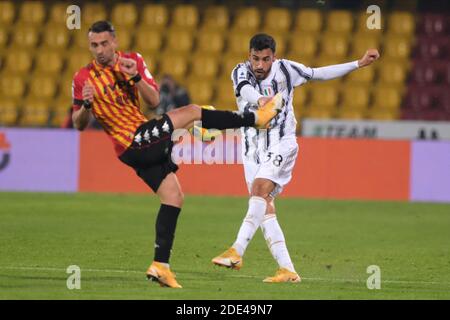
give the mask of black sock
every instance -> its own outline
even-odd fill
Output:
[[[156,230],[155,251],[154,260],[158,262],[169,263],[169,260],[174,238],[177,221],[181,208],[174,207],[169,205],[161,204],[156,221]]]
[[[239,113],[230,111],[216,110],[212,110],[202,109],[202,127],[208,129],[212,128],[216,129],[221,130],[229,128],[252,127],[255,125],[255,116],[253,112],[249,112]]]

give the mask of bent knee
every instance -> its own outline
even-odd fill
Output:
[[[184,194],[182,191],[178,191],[171,194],[160,198],[161,202],[161,203],[172,206],[181,208],[184,202]]]
[[[266,201],[270,201],[270,190],[267,190],[269,189],[265,187],[260,185],[257,185],[252,188],[252,190],[251,195],[254,196],[260,197],[266,199]]]

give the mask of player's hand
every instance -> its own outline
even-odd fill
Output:
[[[95,91],[93,86],[92,85],[89,81],[86,81],[84,84],[82,91],[83,100],[86,100],[92,103],[94,99],[94,95]]]
[[[263,106],[273,98],[271,97],[262,97],[258,99],[258,106],[261,107]]]
[[[135,60],[129,58],[119,57],[119,67],[121,72],[125,73],[131,77],[133,77],[138,74],[137,69],[137,64]]]
[[[364,67],[369,65],[379,58],[380,56],[380,55],[377,49],[368,49],[365,54],[358,62],[359,67]]]

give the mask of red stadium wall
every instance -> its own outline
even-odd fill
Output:
[[[410,154],[410,141],[402,141],[304,138],[299,138],[300,152],[293,174],[293,179],[283,193],[284,196],[344,199],[409,200]],[[138,178],[132,170],[121,163],[116,157],[108,137],[102,132],[83,132],[80,137],[80,164],[79,191],[86,192],[149,192],[149,188]],[[222,195],[248,195],[244,179],[243,169],[241,165],[213,165],[201,164],[191,165],[183,164],[177,174],[186,194]]]

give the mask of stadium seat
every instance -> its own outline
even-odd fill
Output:
[[[367,118],[374,120],[394,120],[399,118],[400,112],[400,108],[402,100],[400,91],[392,87],[386,86],[380,86],[374,89],[373,96],[373,101],[367,113]]]
[[[220,77],[221,78],[221,82],[225,82],[228,81],[230,86],[231,85],[232,85],[231,79],[231,75],[232,71],[239,63],[243,63],[244,62],[248,59],[248,55],[236,54],[230,53],[228,52],[223,56],[221,66],[222,64],[222,69]]]
[[[81,31],[87,32],[90,26],[95,22],[101,20],[106,20],[107,18],[107,13],[105,7],[102,3],[88,2],[89,3],[85,3],[81,9],[82,15],[81,24],[82,22],[82,27]]]
[[[5,98],[18,99],[22,97],[25,91],[26,85],[24,77],[16,74],[10,74],[2,72],[0,79],[0,97]]]
[[[370,93],[367,86],[359,85],[351,85],[343,88],[342,92],[342,96],[339,110],[356,110],[362,113],[366,110],[369,104]]]
[[[14,47],[23,49],[30,50],[35,48],[39,40],[40,32],[34,26],[29,25],[17,24],[11,33],[12,35],[12,39],[10,47]]]
[[[245,7],[237,11],[232,28],[234,34],[242,32],[247,33],[253,33],[257,30],[261,23],[261,19],[260,12],[257,7]]]
[[[323,35],[321,42],[321,46],[320,55],[327,57],[331,57],[337,59],[343,59],[347,56],[348,50],[348,37],[344,34],[327,33]]]
[[[187,87],[192,103],[200,105],[211,105],[212,101],[213,93],[214,93],[212,83],[208,81],[206,81],[202,78],[191,78],[187,83]]]
[[[3,71],[8,73],[15,74],[24,75],[30,71],[32,66],[33,60],[33,55],[29,52],[25,50],[15,49],[17,50],[8,50],[5,56],[5,61]]]
[[[22,126],[34,127],[38,127],[47,126],[50,114],[50,100],[41,98],[33,97],[27,97],[23,103],[22,114],[18,123]]]
[[[18,22],[36,27],[40,26],[44,21],[46,17],[45,7],[43,1],[24,1],[20,7],[18,18]]]
[[[44,74],[49,75],[58,76],[62,70],[64,61],[61,57],[60,52],[53,50],[49,50],[45,48],[39,50],[35,55],[35,66],[34,70],[39,74]]]
[[[2,28],[6,28],[4,27],[9,26],[14,22],[15,16],[15,9],[14,2],[12,1],[0,1],[0,27]]]
[[[348,84],[353,84],[357,85],[359,84],[368,86],[369,85],[373,82],[375,73],[375,68],[371,67],[367,67],[369,68],[362,68],[354,72],[352,72],[345,77],[345,82]]]
[[[138,52],[154,53],[159,51],[161,49],[163,41],[162,34],[160,31],[150,28],[139,28],[135,35],[135,39],[134,50]]]
[[[90,63],[93,59],[93,58],[89,51],[83,50],[78,50],[76,51],[71,51],[67,57],[66,68],[66,70],[72,74],[72,75],[80,69]]]
[[[371,48],[375,48],[379,50],[381,49],[380,46],[380,39],[377,37],[364,34],[360,34],[353,37],[352,36],[351,48],[352,46],[350,57],[350,59],[356,59],[354,60],[361,58],[367,50],[367,49]]]
[[[48,23],[49,24],[63,26],[61,25],[66,25],[67,15],[67,9],[70,4],[62,2],[57,2],[53,4],[52,4],[49,10]]]
[[[306,108],[304,114],[304,118],[321,119],[330,119],[334,116],[334,112],[332,109],[328,109],[320,107],[313,107],[309,106],[311,107]]]
[[[136,25],[138,18],[138,13],[136,7],[134,3],[116,3],[112,9],[111,16],[111,20],[117,31],[123,28],[132,28]]]
[[[297,33],[292,34],[290,38],[290,43],[289,56],[298,56],[303,59],[307,59],[311,60],[315,55],[317,51],[318,47],[318,43],[317,38],[315,34],[307,33]]]
[[[264,21],[264,29],[273,31],[274,32],[288,32],[291,26],[292,22],[292,17],[288,9],[282,8],[278,8],[274,7],[267,10]]]
[[[388,20],[388,28],[387,33],[391,35],[399,36],[410,37],[414,35],[415,27],[415,20],[413,14],[406,12],[394,12],[389,15]]]
[[[411,46],[410,42],[407,38],[403,37],[395,36],[386,36],[384,40],[384,56],[387,58],[395,58],[408,59],[410,55]]]
[[[168,10],[166,6],[162,4],[146,4],[143,9],[141,18],[140,27],[144,28],[148,28],[156,30],[160,30],[164,29],[167,25],[169,18],[169,14]]]
[[[64,98],[62,97],[64,97],[69,100],[71,104],[72,98],[72,85],[73,81],[74,73],[68,70],[67,71],[63,73],[62,77],[58,80],[58,84],[57,97],[54,99],[59,100]]]
[[[62,26],[56,23],[52,24],[47,24],[43,31],[43,37],[41,47],[45,47],[51,50],[59,50],[61,51],[67,48],[70,39],[68,30],[60,27]]]
[[[434,60],[437,59],[442,59],[446,57],[450,51],[450,44],[447,36],[426,36],[424,37],[420,37],[417,39],[417,43],[415,51],[417,58]]]
[[[336,109],[336,116],[338,119],[347,120],[361,120],[365,118],[366,114],[366,110],[355,109],[349,108],[341,108],[343,107]]]
[[[384,84],[396,86],[401,85],[405,82],[407,74],[405,68],[400,64],[393,62],[386,62],[378,66],[378,78],[379,76],[378,82]]]
[[[404,109],[409,109],[415,112],[419,113],[423,113],[437,108],[440,109],[444,104],[445,99],[444,92],[439,86],[427,85],[409,85],[404,102]]]
[[[311,85],[310,92],[310,100],[308,106],[309,109],[325,109],[330,110],[334,109],[337,104],[338,100],[338,88],[330,85],[322,84],[316,85]]]
[[[171,52],[182,53],[186,54],[192,51],[194,40],[194,34],[190,30],[180,29],[172,29],[167,33],[166,44],[164,51],[169,53]]]
[[[310,33],[319,33],[323,27],[322,15],[320,11],[316,9],[299,9],[296,15],[295,19],[295,23],[294,30],[296,31]]]
[[[398,119],[398,111],[393,111],[388,109],[380,108],[372,108],[368,110],[367,114],[367,118],[371,120],[384,121],[392,121]]]
[[[400,10],[412,12],[415,12],[417,8],[418,4],[418,0],[394,0],[394,2],[392,6],[392,9],[396,10]]]
[[[203,17],[203,23],[202,28],[203,32],[212,31],[218,31],[225,32],[229,25],[230,19],[228,11],[225,6],[219,6],[208,6],[205,10]]]
[[[173,53],[168,53],[164,55],[163,54],[160,61],[158,71],[159,69],[158,75],[162,76],[166,74],[170,75],[177,81],[182,84],[185,82],[185,76],[187,72],[188,68],[187,58],[185,55],[181,55]]]
[[[10,29],[5,26],[0,28],[0,50],[4,48],[7,44],[9,40],[9,33]]]
[[[401,97],[401,93],[396,89],[392,87],[382,85],[374,89],[373,94],[373,101],[372,108],[377,108],[389,110],[392,112],[397,112],[399,109],[402,101]]]
[[[216,91],[216,98],[213,105],[218,109],[225,110],[235,110],[237,109],[236,100],[231,80],[227,81],[221,81],[217,84]]]
[[[67,109],[53,109],[51,112],[50,126],[55,127],[59,128],[62,127],[64,123],[71,113],[69,108],[65,108]]]
[[[2,96],[0,96],[0,126],[14,126],[16,123],[18,118],[19,112],[19,107],[20,101],[16,98],[17,99],[6,98]]]
[[[417,84],[437,84],[445,79],[445,71],[440,64],[434,64],[430,62],[416,62],[413,67],[411,71],[412,72],[411,77],[411,82]]]
[[[173,11],[172,16],[171,28],[181,28],[185,30],[193,30],[197,27],[199,20],[199,14],[196,6],[192,5],[185,4],[181,4],[176,6]]]
[[[78,31],[73,33],[72,40],[70,46],[70,51],[75,50],[75,51],[82,50],[88,50],[89,48],[89,44],[87,32],[82,32]]]
[[[442,68],[442,72],[444,79],[444,83],[448,85],[450,85],[450,63],[445,63]]]
[[[29,84],[28,97],[40,98],[50,100],[54,97],[56,92],[57,84],[54,77],[45,75],[41,75],[34,72],[30,80]]]
[[[446,14],[442,13],[425,13],[420,20],[420,32],[426,35],[432,36],[439,35],[444,35],[447,33],[450,26],[450,22],[449,22]]]
[[[307,86],[299,86],[301,87],[297,87],[294,91],[293,103],[294,111],[295,114],[297,119],[299,120],[303,115],[306,103],[308,101],[308,97],[309,91]]]
[[[253,33],[246,31],[248,32],[232,33],[230,34],[228,38],[228,48],[227,52],[233,54],[238,54],[242,55],[243,58],[248,56],[249,50],[249,46],[250,40],[253,35]]]
[[[221,31],[211,31],[205,30],[200,32],[198,36],[197,41],[196,51],[199,52],[211,54],[222,54],[224,47],[225,42],[224,35]]]
[[[326,31],[330,33],[350,34],[353,28],[353,16],[350,11],[342,10],[332,10],[327,17],[327,24]]]
[[[127,28],[123,26],[117,29],[116,30],[116,37],[118,46],[118,50],[127,52],[128,51],[129,51],[133,42],[133,37],[135,34],[135,29],[131,28]]]
[[[204,53],[200,53],[192,57],[190,72],[191,76],[204,79],[204,81],[213,80],[218,75],[219,67],[216,56]]]

